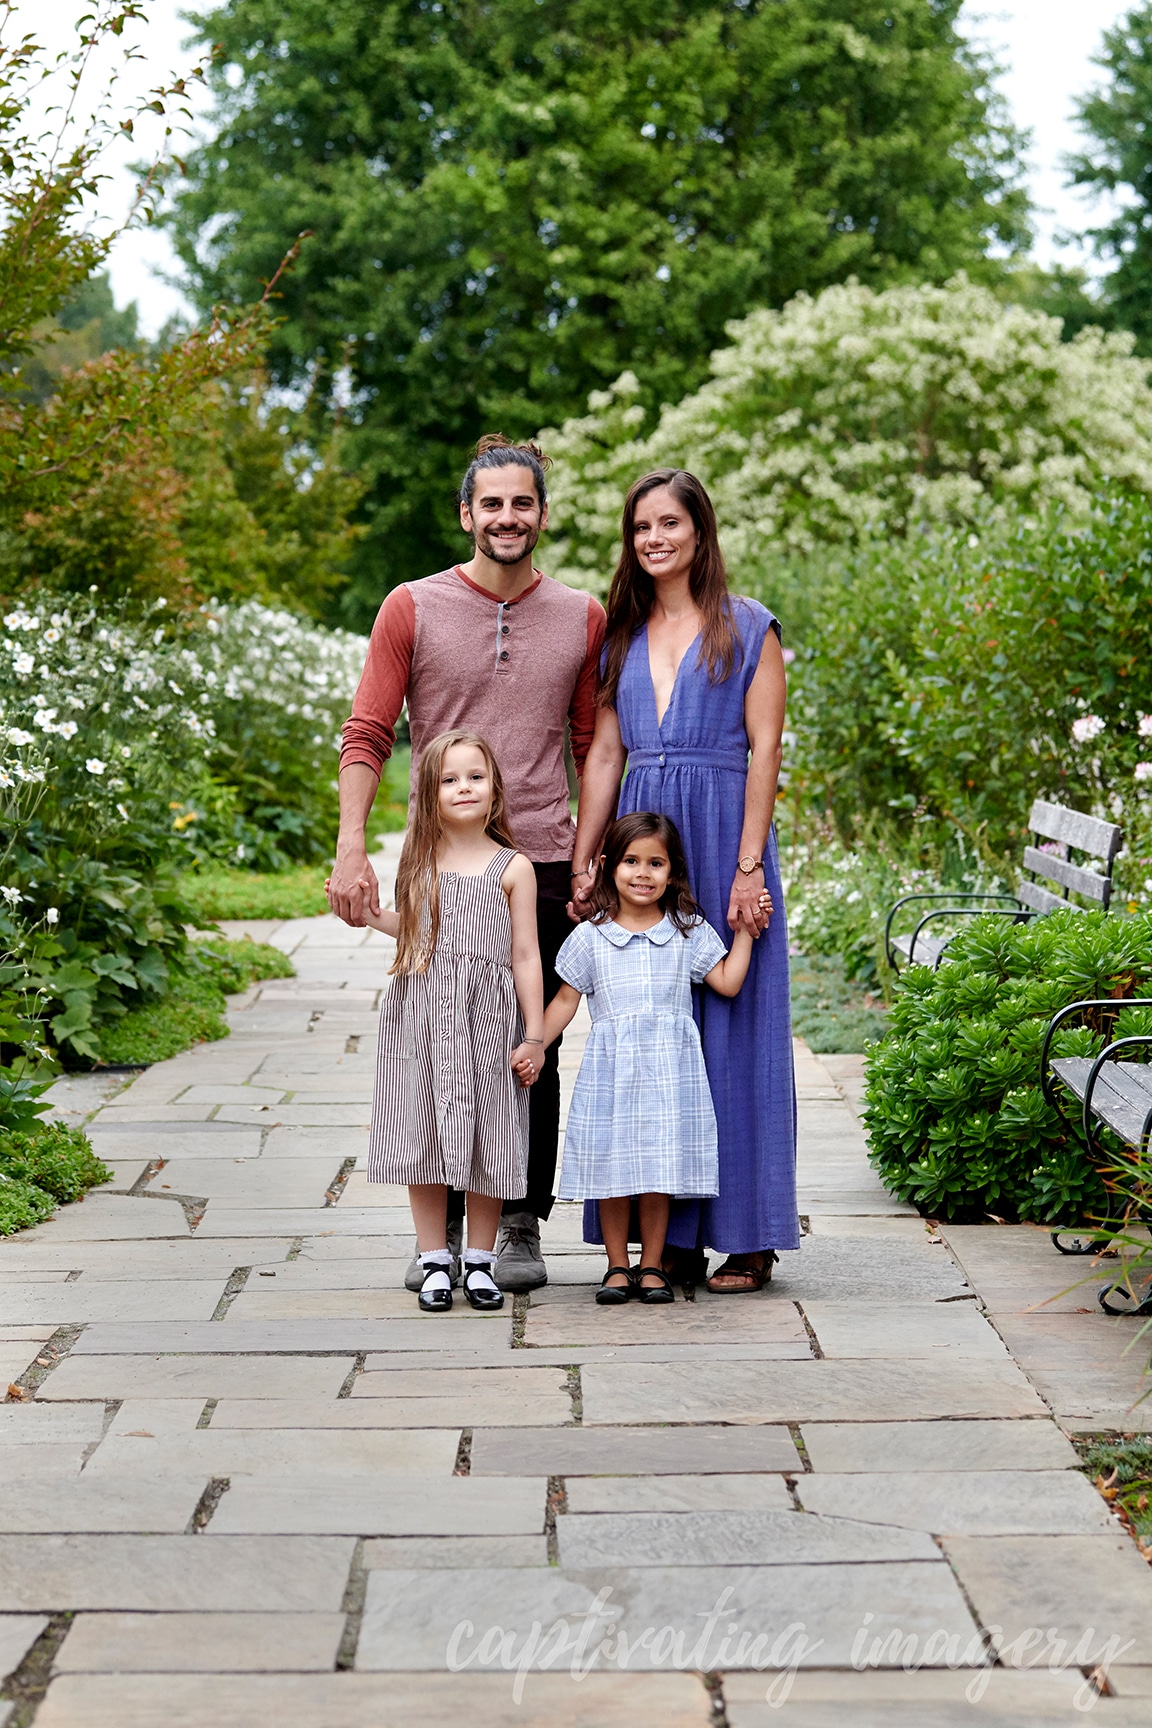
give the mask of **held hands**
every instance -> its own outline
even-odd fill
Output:
[[[577,925],[589,917],[589,902],[592,890],[596,880],[596,867],[593,863],[587,869],[571,873],[570,882],[572,897],[567,906],[567,913],[570,920]]]
[[[530,1087],[536,1080],[543,1062],[544,1051],[543,1044],[539,1041],[524,1041],[513,1050],[510,1060],[510,1066],[524,1087]]]
[[[355,928],[364,928],[367,923],[367,912],[378,918],[381,910],[377,877],[365,854],[358,856],[351,856],[346,860],[337,859],[330,877],[324,886],[331,910],[346,923]]]
[[[768,926],[774,907],[771,897],[764,887],[762,873],[758,870],[748,875],[738,872],[733,882],[728,911],[728,924],[735,931],[746,930],[755,941]]]

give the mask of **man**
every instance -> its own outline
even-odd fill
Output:
[[[363,926],[365,905],[379,909],[379,885],[367,859],[366,828],[383,765],[393,748],[396,722],[406,699],[411,733],[413,784],[422,749],[449,728],[466,727],[488,738],[502,770],[512,833],[536,870],[538,926],[546,1003],[559,985],[553,963],[571,925],[567,916],[574,835],[564,757],[566,723],[578,775],[592,739],[605,620],[599,601],[543,576],[532,564],[532,553],[547,522],[546,459],[534,444],[513,445],[500,434],[482,438],[460,488],[460,521],[475,546],[470,561],[396,588],[385,599],[373,629],[366,665],[343,737],[340,777],[340,832],[330,891],[331,906],[349,925]],[[498,1245],[495,1279],[504,1290],[528,1290],[547,1282],[538,1232],[553,1203],[560,1097],[557,1044],[550,1049],[530,1096],[528,1193],[506,1204]],[[464,1196],[451,1195],[449,1238],[457,1255]],[[419,1289],[422,1272],[414,1260],[405,1279],[409,1288]]]

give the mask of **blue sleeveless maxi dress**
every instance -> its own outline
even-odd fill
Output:
[[[768,930],[755,942],[748,977],[736,999],[726,999],[703,987],[693,990],[694,1005],[718,1127],[719,1197],[673,1201],[667,1242],[679,1248],[707,1247],[726,1255],[800,1247],[795,1183],[796,1111],[790,1012],[788,938],[774,827],[764,854],[765,878],[775,909]],[[691,888],[708,922],[730,942],[727,911],[742,830],[749,747],[743,705],[769,628],[781,632],[776,618],[757,601],[733,598],[733,617],[744,652],[728,680],[714,685],[698,662],[698,639],[682,659],[664,721],[658,724],[645,628],[633,637],[617,690],[616,709],[629,762],[617,813],[652,810],[674,821],[684,845]],[[596,1202],[586,1203],[584,1240],[602,1242]]]

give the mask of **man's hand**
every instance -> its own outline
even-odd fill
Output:
[[[572,897],[567,906],[567,913],[570,920],[576,925],[590,917],[590,898],[596,879],[596,871],[593,867],[571,876]]]
[[[379,883],[363,847],[339,853],[328,884],[328,897],[331,910],[346,923],[355,928],[366,927],[365,911],[370,911],[375,917],[380,915]]]

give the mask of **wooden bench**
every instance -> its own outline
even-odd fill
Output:
[[[888,964],[896,971],[901,963],[938,966],[955,932],[933,937],[925,928],[934,922],[987,915],[1006,916],[1019,923],[1060,909],[1083,910],[1078,902],[1068,897],[1072,892],[1107,911],[1112,891],[1112,864],[1124,840],[1120,826],[1041,800],[1035,801],[1028,819],[1034,842],[1025,848],[1022,863],[1024,873],[1014,893],[984,894],[917,893],[904,896],[890,909],[885,929],[885,950]],[[892,935],[892,924],[901,909],[917,902],[933,903],[910,932]],[[1103,863],[1103,870],[1089,868],[1072,860],[1073,851]],[[1059,845],[1059,853],[1041,850],[1042,840]],[[1054,892],[1043,883],[1053,883],[1062,892]]]
[[[1152,1048],[1152,1032],[1112,1040],[1098,1056],[1054,1058],[1051,1053],[1056,1032],[1073,1017],[1105,1033],[1126,1008],[1152,1008],[1152,998],[1113,998],[1076,1001],[1057,1013],[1048,1026],[1041,1052],[1041,1082],[1045,1100],[1069,1121],[1068,1098],[1075,1100],[1077,1121],[1090,1158],[1104,1171],[1113,1162],[1101,1139],[1102,1128],[1108,1128],[1146,1165],[1152,1142],[1152,1062],[1129,1060],[1130,1051]],[[1102,1220],[1093,1228],[1053,1231],[1052,1242],[1064,1254],[1097,1253],[1124,1225],[1125,1219]],[[1127,1283],[1109,1285],[1099,1292],[1099,1303],[1110,1315],[1152,1314],[1152,1285],[1141,1296]]]

